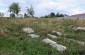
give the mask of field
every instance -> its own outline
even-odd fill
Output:
[[[81,45],[75,42],[70,40],[66,40],[65,38],[78,40],[79,41],[85,42],[85,31],[75,31],[71,29],[73,28],[67,28],[72,25],[75,26],[85,27],[85,20],[81,20],[77,19],[78,20],[65,19],[49,18],[40,18],[42,19],[36,18],[24,18],[18,19],[10,18],[6,19],[8,18],[0,18],[0,55],[85,55],[85,46],[83,45]],[[64,34],[68,34],[65,36],[66,35],[58,36],[61,38],[57,38],[55,39],[49,38],[55,41],[59,44],[66,46],[68,48],[65,51],[61,52],[57,51],[54,47],[53,49],[50,45],[43,44],[42,41],[43,39],[48,38],[47,34],[52,32],[53,30],[58,31]],[[22,28],[24,28],[25,27],[32,27],[30,28],[34,29],[35,33],[39,35],[40,35],[40,37],[35,39],[34,37],[34,39],[29,37],[28,34],[23,31],[22,32]]]

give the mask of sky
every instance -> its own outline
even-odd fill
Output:
[[[52,12],[54,12],[56,15],[56,13],[60,13],[70,15],[78,14],[83,13],[85,13],[85,0],[0,0],[0,12],[4,13],[6,15],[4,16],[9,16],[10,13],[8,11],[8,7],[14,2],[18,2],[21,8],[20,14],[22,14],[26,13],[27,6],[28,7],[30,7],[32,5],[34,9],[35,13],[35,16],[39,17],[42,16],[49,14]]]

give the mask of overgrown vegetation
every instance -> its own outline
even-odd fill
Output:
[[[14,19],[0,18],[0,55],[4,55],[8,54],[15,55],[85,55],[85,46],[82,46],[77,43],[74,42],[70,40],[66,40],[63,38],[68,38],[84,41],[85,43],[85,35],[84,37],[85,32],[83,31],[84,32],[77,31],[73,31],[72,28],[66,28],[71,25],[78,26],[83,26],[84,28],[85,24],[85,20],[73,20],[57,19],[52,19],[48,18],[48,19],[43,18],[43,19],[30,18],[30,19],[28,18],[24,19],[26,18],[22,19]],[[60,44],[61,44],[67,47],[68,49],[66,51],[62,52],[60,52],[48,45],[43,44],[41,41],[45,38],[47,38],[47,34],[53,31],[53,30],[63,32],[61,33],[69,34],[66,36],[61,36],[61,38],[55,39],[51,39],[53,40]],[[40,35],[40,38],[33,39],[28,36],[28,34],[22,31],[22,27],[23,28],[26,27],[30,27],[34,29],[36,31],[34,32]]]

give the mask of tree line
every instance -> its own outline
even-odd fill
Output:
[[[56,13],[52,12],[50,14],[40,17],[43,18],[48,18],[59,17],[63,17],[67,15],[65,14],[59,14],[61,13],[54,14]]]
[[[21,11],[21,6],[20,8],[19,3],[14,3],[16,2],[12,3],[9,7],[9,10],[8,10],[10,13],[10,17],[18,17],[19,15],[23,16],[23,15],[18,13]],[[24,13],[24,18],[30,17],[34,17],[34,12],[35,14],[32,4],[29,9],[27,6],[26,13]],[[43,18],[47,18],[60,17],[64,17],[66,15],[64,14],[59,14],[61,13],[54,14],[56,13],[52,12],[50,14],[40,17]],[[0,17],[3,17],[4,15],[4,13],[0,13]]]

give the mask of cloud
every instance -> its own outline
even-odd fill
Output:
[[[84,8],[85,2],[84,0],[79,1],[77,0],[70,0],[72,1],[66,0],[53,0],[55,1],[51,0],[44,0],[42,1],[37,5],[37,9],[39,10],[40,9],[41,10],[40,13],[47,14],[47,13],[50,14],[48,13],[53,12],[57,13],[58,12],[63,13],[66,14],[64,13],[71,15],[75,14],[82,13],[85,11],[85,6]],[[82,7],[82,5],[83,5],[83,6]]]
[[[29,0],[31,1],[27,0],[0,0],[0,12],[2,12],[6,13],[6,15],[10,12],[7,12],[9,5],[13,3],[14,2],[18,2],[20,4],[21,8],[22,11],[19,13],[25,13],[27,8],[25,7],[30,7],[31,3],[33,5],[35,12],[35,16],[41,16],[51,13],[49,12],[53,12],[57,13],[57,12],[71,15],[80,13],[84,13],[85,11],[85,0],[79,0],[81,1],[75,0]]]

